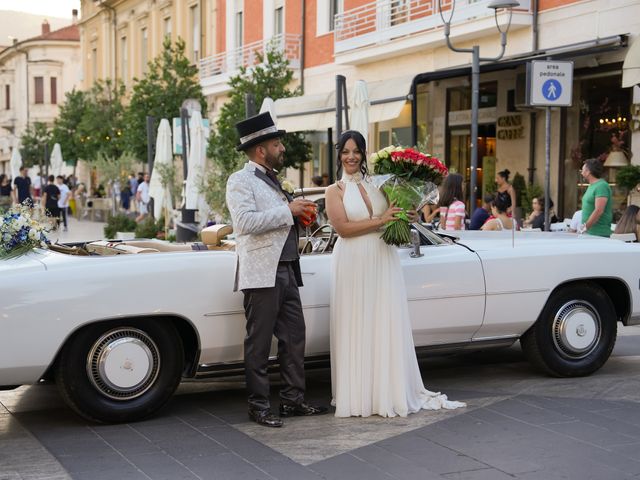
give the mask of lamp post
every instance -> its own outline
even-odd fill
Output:
[[[444,32],[448,48],[457,53],[472,53],[472,68],[471,143],[470,192],[470,213],[472,214],[476,207],[477,189],[477,177],[478,155],[477,143],[478,137],[479,84],[480,64],[481,61],[498,61],[503,57],[507,41],[507,33],[510,26],[512,15],[512,8],[519,6],[519,2],[515,0],[493,0],[488,4],[488,8],[494,9],[494,14],[497,28],[501,36],[501,50],[498,56],[492,57],[481,57],[478,44],[468,48],[458,48],[452,45],[450,38],[450,27],[455,8],[455,0],[452,1],[451,8],[448,20],[445,20],[442,9],[441,0],[438,0],[438,9],[444,25]],[[504,31],[500,28],[497,15],[499,9],[507,9],[509,13],[509,20]]]

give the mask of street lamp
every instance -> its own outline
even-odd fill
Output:
[[[445,20],[442,9],[441,0],[438,0],[438,6],[440,15],[444,25],[444,32],[448,48],[454,52],[465,53],[472,53],[472,82],[471,137],[471,145],[470,214],[476,209],[477,187],[477,178],[478,152],[477,148],[478,130],[479,88],[480,61],[498,61],[503,57],[507,41],[507,33],[511,24],[512,14],[512,7],[519,7],[519,2],[515,0],[493,0],[488,4],[488,8],[494,9],[494,14],[497,28],[501,36],[501,50],[498,56],[488,58],[480,57],[479,46],[475,45],[470,48],[457,48],[453,46],[450,40],[450,26],[455,7],[455,0],[452,0],[450,14],[448,20]],[[501,28],[498,21],[498,9],[507,9],[509,13],[509,19],[504,32]]]

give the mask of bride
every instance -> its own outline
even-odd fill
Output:
[[[388,204],[383,194],[368,181],[365,140],[359,132],[350,130],[342,134],[337,145],[338,157],[338,168],[343,170],[342,179],[329,187],[326,193],[326,210],[331,224],[339,236],[332,255],[331,318],[330,328],[332,381],[332,391],[337,417],[380,415],[384,417],[405,416],[423,409],[452,409],[465,406],[462,402],[449,401],[446,396],[426,390],[422,382],[413,341],[403,276],[399,258],[395,247],[385,244],[381,237],[381,226],[394,219],[394,214],[402,210]],[[415,220],[418,215],[411,211]]]

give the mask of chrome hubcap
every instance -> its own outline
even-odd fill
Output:
[[[98,339],[88,354],[86,368],[89,378],[96,389],[106,397],[117,400],[130,400],[144,394],[153,384],[158,376],[160,364],[160,357],[158,348],[151,338],[143,331],[133,328],[119,328],[106,333]]]
[[[575,360],[588,356],[596,347],[600,340],[602,333],[600,316],[596,310],[590,303],[580,300],[573,300],[563,305],[555,315],[552,326],[554,344],[563,357]]]

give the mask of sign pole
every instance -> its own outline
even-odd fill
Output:
[[[544,227],[544,231],[550,231],[550,161],[551,139],[551,107],[546,107],[545,112],[545,182]]]

